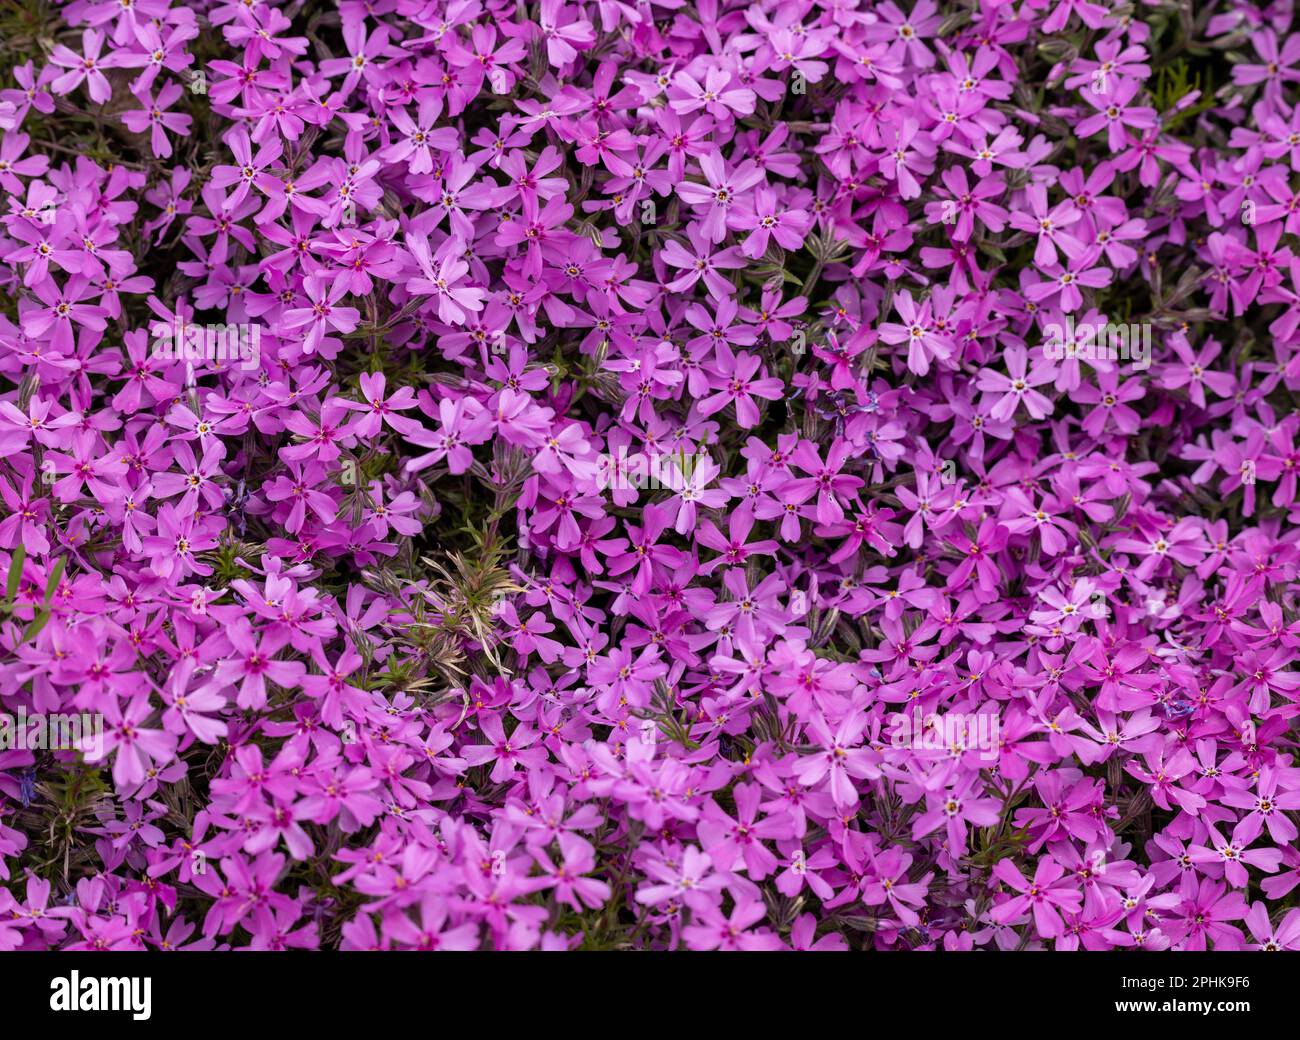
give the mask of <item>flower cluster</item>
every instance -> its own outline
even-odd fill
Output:
[[[0,727],[0,949],[1207,949],[1300,949],[1298,818],[1300,407],[1300,32],[1289,3],[1068,0],[320,0],[74,0],[9,6],[0,27],[0,573],[0,719],[84,713],[103,728],[66,748]]]

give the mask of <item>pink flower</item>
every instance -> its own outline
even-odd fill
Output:
[[[116,52],[101,56],[104,40],[103,33],[87,28],[82,32],[82,53],[78,54],[62,44],[55,45],[50,57],[51,63],[70,70],[54,79],[50,86],[55,93],[68,94],[85,80],[90,99],[97,104],[105,104],[112,96],[112,89],[103,70],[120,66],[122,62],[120,55]]]

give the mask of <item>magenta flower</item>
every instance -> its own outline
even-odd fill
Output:
[[[437,297],[439,320],[453,324],[465,324],[469,314],[481,310],[484,291],[460,283],[470,268],[461,257],[465,245],[456,237],[448,238],[431,256],[427,242],[423,237],[407,237],[406,243],[424,276],[413,279],[409,284],[412,292]]]
[[[934,324],[929,300],[917,307],[909,292],[902,292],[895,296],[893,303],[902,321],[898,323],[886,322],[880,326],[880,337],[886,342],[895,344],[907,343],[907,367],[919,375],[927,375],[933,359],[947,360],[952,355],[952,346],[948,340]]]
[[[745,428],[756,426],[760,417],[754,397],[776,401],[780,396],[780,381],[766,376],[755,377],[760,369],[761,359],[744,352],[735,355],[727,345],[719,343],[715,351],[718,382],[712,382],[711,386],[716,391],[697,403],[697,411],[703,416],[712,415],[728,405],[734,405],[737,422]]]
[[[105,38],[101,32],[87,28],[82,32],[82,53],[78,54],[61,44],[55,46],[50,57],[51,63],[69,70],[56,78],[50,83],[51,90],[58,94],[68,94],[85,81],[90,99],[97,104],[103,104],[109,100],[112,94],[112,88],[103,70],[121,66],[121,57],[115,52],[101,56]]]
[[[334,341],[329,338],[331,332],[352,333],[360,321],[360,313],[356,308],[336,305],[346,294],[346,285],[338,281],[328,285],[323,276],[317,275],[307,279],[304,285],[310,306],[284,311],[283,319],[285,332],[307,330],[302,343],[303,353],[311,354],[331,345]]]
[[[168,132],[185,136],[189,134],[192,121],[190,116],[167,111],[181,95],[181,87],[175,83],[169,83],[160,90],[156,99],[147,91],[135,95],[142,105],[141,110],[134,110],[123,113],[121,119],[131,132],[140,133],[149,132],[153,155],[165,159],[172,155],[173,150],[167,136]]]
[[[175,740],[162,730],[144,725],[154,714],[147,697],[139,696],[120,704],[115,697],[106,703],[105,728],[102,737],[94,736],[83,737],[79,748],[93,764],[113,754],[113,778],[115,783],[123,787],[139,785],[146,777],[148,769],[171,758]]]
[[[1060,913],[1077,913],[1081,907],[1081,898],[1073,880],[1065,876],[1065,869],[1050,856],[1039,861],[1032,881],[1027,880],[1017,867],[1008,860],[999,860],[993,869],[993,877],[1013,890],[1017,895],[993,908],[991,915],[995,921],[1006,922],[1018,918],[1028,910],[1032,912],[1035,929],[1041,938],[1055,938],[1065,931],[1066,926]]]
[[[728,228],[736,226],[743,218],[737,208],[748,191],[764,179],[764,172],[751,162],[744,162],[729,172],[719,151],[711,151],[700,156],[698,162],[706,183],[702,185],[691,182],[677,183],[677,194],[695,210],[704,209],[704,216],[699,226],[704,239],[715,244],[722,242]]]
[[[488,744],[468,745],[464,750],[464,758],[471,767],[494,762],[490,775],[493,782],[501,782],[508,778],[520,767],[535,767],[546,761],[545,749],[533,747],[539,737],[538,733],[525,725],[519,726],[507,737],[500,717],[488,714],[481,721],[482,732],[488,739]]]

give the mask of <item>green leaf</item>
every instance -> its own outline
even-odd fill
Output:
[[[7,579],[7,585],[5,605],[10,606],[14,601],[21,583],[22,572],[26,556],[25,548],[20,543],[12,555],[11,563]]]
[[[51,602],[60,582],[64,572],[66,564],[65,558],[59,557],[56,561],[53,569],[48,579],[44,597],[44,603],[47,607]]]
[[[22,636],[21,641],[25,643],[33,639],[38,635],[48,622],[52,615],[50,611],[46,610],[41,610],[27,627]]]

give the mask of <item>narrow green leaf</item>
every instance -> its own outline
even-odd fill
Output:
[[[38,635],[48,622],[52,615],[48,610],[42,610],[27,627],[22,636],[22,642],[25,643],[33,639]]]
[[[65,558],[59,557],[56,562],[47,582],[44,598],[44,603],[47,607],[51,602],[60,582],[64,572],[66,564]]]
[[[6,606],[12,605],[14,601],[21,583],[22,572],[26,556],[25,548],[20,543],[12,555],[7,581],[6,598],[5,602]]]

